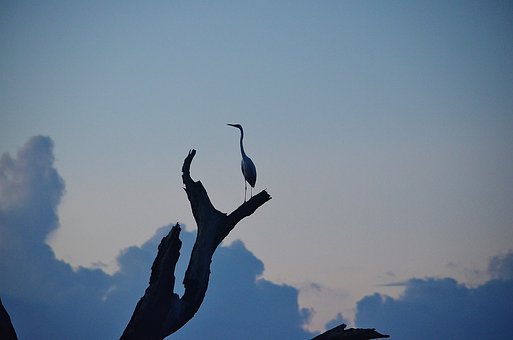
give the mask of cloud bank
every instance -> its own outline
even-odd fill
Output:
[[[76,271],[68,264],[55,258],[53,251],[45,242],[48,235],[59,226],[57,208],[65,189],[64,182],[54,167],[53,144],[51,138],[39,136],[31,138],[14,158],[5,153],[0,160],[0,274],[0,295],[10,315],[20,339],[112,339],[119,338],[147,284],[158,243],[171,226],[160,228],[155,235],[140,247],[130,247],[121,252],[118,258],[120,270],[113,275],[109,275],[99,269],[80,268]],[[298,290],[290,286],[276,284],[261,278],[264,268],[263,263],[247,250],[240,240],[228,246],[221,246],[214,256],[210,286],[203,304],[196,316],[181,330],[172,336],[177,339],[200,339],[208,333],[209,339],[237,339],[244,338],[267,339],[304,339],[312,336],[300,327],[309,319],[309,313],[298,308]],[[194,234],[183,230],[181,235],[183,243],[181,260],[177,269],[178,276],[185,271],[186,262],[194,241]]]
[[[505,339],[511,337],[511,326],[513,322],[513,252],[506,255],[495,257],[490,261],[489,272],[493,279],[475,288],[470,288],[450,278],[436,279],[438,278],[411,279],[404,283],[406,289],[400,298],[396,299],[378,294],[365,297],[357,303],[356,324],[362,327],[375,327],[387,334],[391,334],[395,340],[410,339],[426,340],[431,339]]]
[[[53,251],[45,242],[48,235],[59,226],[57,208],[65,189],[64,182],[54,167],[53,144],[50,138],[38,136],[29,140],[14,158],[5,153],[0,160],[0,296],[11,317],[20,339],[112,339],[119,338],[148,282],[151,265],[161,238],[168,232],[170,226],[160,228],[153,237],[140,247],[129,247],[118,255],[119,271],[111,276],[99,269],[80,268],[75,271],[69,264],[55,258]],[[491,259],[488,270],[491,280],[478,287],[470,288],[450,278],[411,279],[403,283],[405,290],[402,296],[396,299],[378,294],[365,297],[356,306],[356,326],[361,327],[373,327],[397,340],[406,339],[459,339],[508,338],[513,320],[513,253]],[[202,307],[193,319],[172,337],[181,340],[202,338],[208,333],[208,339],[307,339],[314,336],[301,328],[311,317],[310,311],[300,309],[298,305],[298,290],[291,286],[279,285],[261,278],[265,266],[239,240],[228,246],[221,246],[214,256],[210,285]],[[181,235],[183,243],[182,256],[177,268],[177,277],[182,278],[195,235],[184,230]],[[340,313],[327,328],[334,327],[345,320]]]

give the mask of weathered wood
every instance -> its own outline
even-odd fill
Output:
[[[175,281],[174,271],[180,255],[181,241],[179,237],[181,229],[177,223],[162,240],[158,248],[158,252],[151,269],[151,274],[148,288],[146,290],[144,295],[137,304],[131,319],[120,339],[161,339],[165,337],[165,329],[169,319],[177,319],[173,314],[179,314],[179,308],[180,304],[178,295],[173,293]]]
[[[342,324],[327,331],[313,338],[312,340],[366,340],[384,338],[389,338],[389,335],[384,335],[378,332],[374,328],[368,329],[356,328],[345,329],[347,325]]]
[[[202,303],[208,287],[212,257],[216,249],[223,240],[240,220],[252,214],[261,206],[272,198],[265,190],[256,195],[229,214],[224,213],[216,209],[211,202],[205,189],[200,181],[193,181],[190,175],[190,165],[197,151],[191,150],[185,159],[182,168],[182,180],[197,226],[197,235],[183,282],[185,290],[181,299],[174,291],[175,278],[174,271],[180,254],[181,242],[179,238],[180,228],[178,224],[174,226],[168,235],[161,241],[156,259],[153,264],[149,285],[136,307],[131,319],[120,339],[161,339],[175,332],[188,322],[198,310]]]

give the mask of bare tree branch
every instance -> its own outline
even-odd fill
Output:
[[[389,338],[389,335],[385,335],[378,332],[374,328],[368,329],[356,328],[345,329],[347,325],[341,324],[313,338],[312,340],[366,340],[384,338]]]
[[[190,320],[198,310],[202,303],[208,287],[212,257],[216,249],[238,222],[254,213],[261,206],[272,198],[265,190],[254,196],[228,215],[216,209],[211,202],[205,189],[200,181],[193,181],[190,175],[190,165],[197,151],[191,150],[185,159],[182,168],[182,179],[198,229],[196,240],[191,254],[190,261],[183,282],[185,290],[181,299],[174,291],[175,278],[174,271],[180,254],[181,242],[179,238],[180,228],[178,224],[174,226],[168,235],[161,241],[156,259],[153,264],[149,285],[136,307],[131,319],[120,339],[162,339],[178,330]]]
[[[0,339],[11,340],[17,340],[17,336],[9,315],[7,311],[3,305],[1,299],[0,300]]]

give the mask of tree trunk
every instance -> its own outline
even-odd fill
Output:
[[[158,252],[153,264],[148,288],[136,307],[130,321],[121,337],[122,340],[135,339],[162,339],[178,330],[194,316],[203,301],[208,285],[212,256],[218,246],[240,220],[252,214],[261,206],[272,198],[265,190],[254,196],[228,215],[215,209],[209,198],[207,193],[200,181],[194,182],[190,176],[190,165],[197,151],[191,150],[184,161],[182,169],[182,179],[198,229],[196,239],[183,282],[185,290],[181,299],[174,291],[175,280],[174,271],[180,254],[181,242],[179,236],[181,229],[178,223],[173,227],[167,236],[163,238],[158,248]]]
[[[4,307],[0,298],[0,339],[11,340],[17,340],[17,336],[9,315],[7,311]]]

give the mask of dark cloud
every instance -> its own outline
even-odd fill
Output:
[[[406,288],[401,297],[397,299],[377,294],[363,298],[357,303],[356,324],[360,327],[374,327],[398,340],[405,339],[498,339],[510,337],[513,320],[513,281],[511,275],[513,268],[513,253],[500,257],[496,257],[490,261],[490,268],[493,279],[475,288],[470,288],[450,278],[438,279],[434,278],[420,279],[412,279],[404,283]]]
[[[305,310],[299,312],[297,289],[284,285],[277,285],[259,277],[263,274],[264,264],[247,250],[241,241],[235,241],[232,245],[218,249],[214,258],[210,286],[204,304],[193,320],[177,333],[176,339],[194,339],[203,338],[208,331],[208,339],[304,339],[312,335],[305,333],[300,326],[308,319],[309,313]],[[215,314],[223,316],[214,321]]]
[[[513,252],[503,256],[499,256],[495,257],[490,261],[488,269],[493,278],[497,279],[506,280],[513,280]]]
[[[80,268],[74,271],[69,264],[55,258],[53,251],[45,242],[49,233],[58,227],[57,207],[64,192],[64,183],[54,166],[51,138],[38,136],[31,139],[18,153],[15,159],[5,153],[0,160],[0,295],[10,315],[20,339],[110,339],[119,338],[138,300],[144,292],[149,278],[151,264],[155,255],[158,244],[170,226],[159,229],[155,235],[140,247],[126,248],[118,257],[119,271],[111,276],[99,269]],[[263,263],[247,250],[240,240],[228,246],[221,246],[214,256],[210,286],[203,305],[194,319],[172,338],[191,339],[204,338],[207,333],[209,339],[228,339],[251,338],[260,339],[307,338],[312,335],[302,330],[301,326],[309,319],[309,313],[298,308],[298,290],[289,286],[276,284],[261,278],[264,268]],[[184,230],[182,234],[182,258],[178,265],[177,276],[183,275],[195,234]]]

